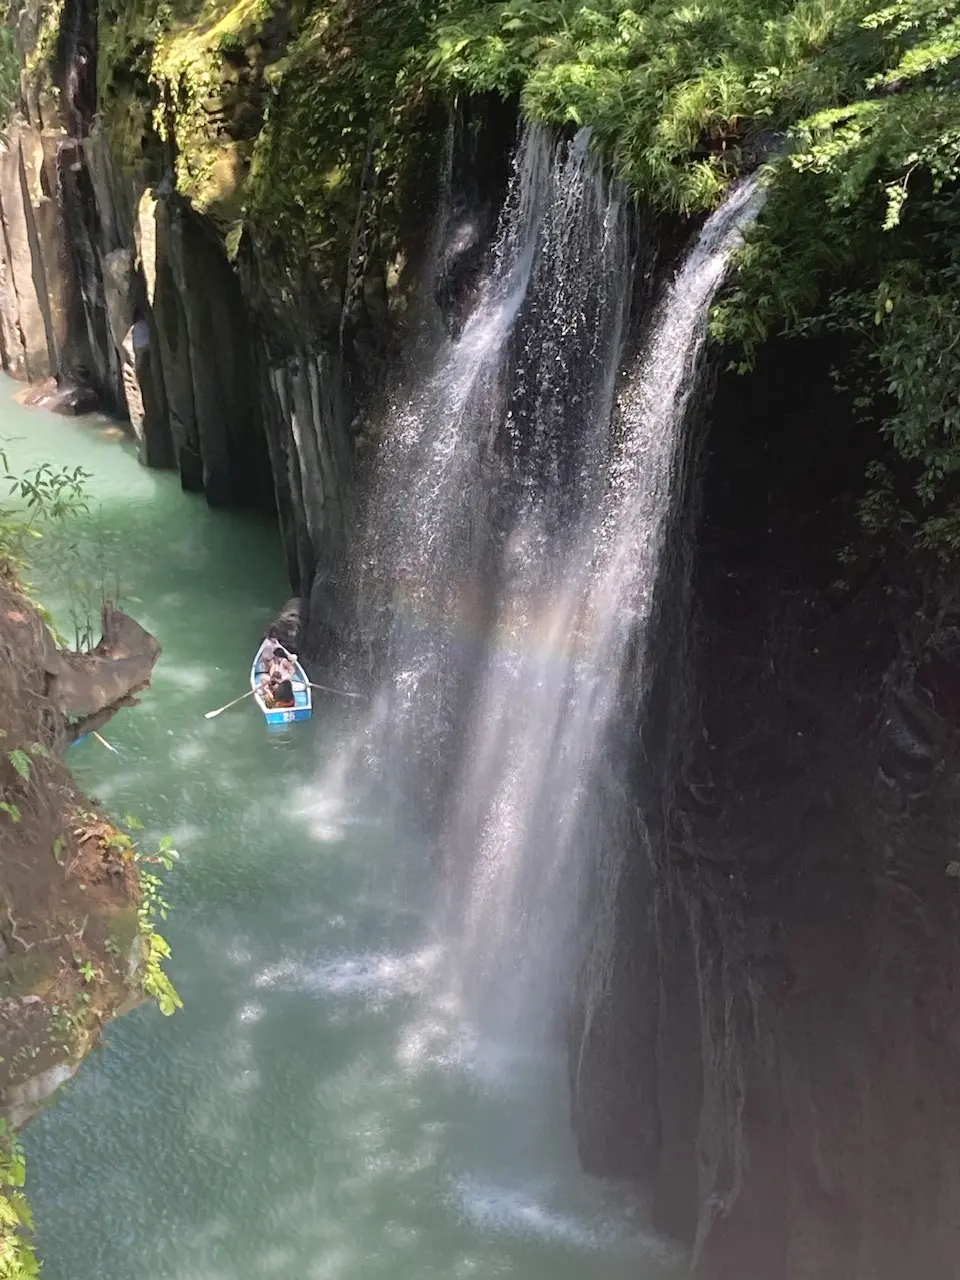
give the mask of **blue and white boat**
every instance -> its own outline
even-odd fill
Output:
[[[295,663],[295,675],[291,683],[295,704],[291,707],[267,707],[261,692],[260,683],[267,670],[267,665],[263,655],[264,641],[257,653],[252,665],[250,678],[255,700],[263,713],[268,725],[282,725],[297,721],[309,720],[312,715],[312,697],[306,674],[299,662]]]

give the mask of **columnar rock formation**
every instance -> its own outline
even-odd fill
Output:
[[[278,511],[292,585],[307,598],[316,573],[325,581],[342,553],[353,512],[349,395],[344,384],[339,309],[312,307],[309,290],[273,278],[247,249],[240,264],[228,261],[220,230],[177,195],[162,157],[133,161],[119,154],[114,127],[94,115],[95,87],[85,83],[83,33],[65,23],[60,35],[59,86],[51,87],[33,63],[38,5],[20,15],[24,61],[22,109],[7,131],[0,159],[0,359],[13,377],[38,384],[50,378],[92,389],[103,408],[128,418],[145,464],[178,470],[184,489],[203,492],[212,505],[248,505]],[[92,20],[80,3],[75,28]],[[157,140],[147,130],[142,149]]]

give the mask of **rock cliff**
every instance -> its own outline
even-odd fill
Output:
[[[135,61],[118,56],[98,103],[97,61],[103,62],[96,6],[75,0],[65,6],[29,5],[20,14],[18,35],[23,62],[21,110],[11,123],[0,158],[0,336],[3,367],[15,377],[37,383],[49,378],[93,389],[104,409],[128,417],[146,465],[177,468],[185,489],[204,493],[212,505],[251,505],[277,510],[293,588],[308,599],[315,576],[328,577],[343,550],[353,511],[353,460],[349,434],[353,400],[344,372],[344,324],[339,293],[296,279],[248,244],[227,249],[221,208],[192,203],[177,192],[178,138],[150,116],[147,85],[143,102],[126,85]],[[203,116],[212,153],[210,182],[224,202],[241,143],[233,135],[251,110],[255,132],[264,67],[283,47],[258,30],[248,33],[255,48],[248,61],[242,45],[215,88],[216,116]]]
[[[695,1275],[713,1280],[947,1280],[956,1276],[960,1249],[960,1047],[955,1010],[960,934],[957,862],[960,636],[955,589],[938,563],[882,555],[845,569],[835,552],[858,533],[854,511],[861,447],[855,413],[830,389],[828,350],[808,359],[799,382],[797,349],[782,343],[755,379],[721,376],[712,409],[695,593],[698,645],[682,721],[696,729],[681,743],[678,788],[646,801],[646,821],[620,893],[616,952],[606,1001],[575,1034],[574,1109],[584,1163],[594,1171],[634,1177],[651,1186],[658,1226],[693,1245]]]
[[[76,653],[58,648],[44,622],[4,567],[0,574],[0,884],[0,1114],[19,1126],[76,1070],[110,1018],[136,1005],[143,997],[145,937],[137,913],[141,885],[133,844],[78,792],[58,753],[81,731],[93,731],[149,683],[160,645],[131,619],[115,610],[105,610],[103,640],[92,653]]]

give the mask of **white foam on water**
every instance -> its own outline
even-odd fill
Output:
[[[261,971],[255,979],[256,987],[308,992],[339,997],[375,996],[384,1001],[408,996],[424,990],[439,958],[439,949],[434,947],[411,953],[367,952],[321,956],[311,960],[289,960],[280,962]]]
[[[452,1180],[450,1197],[465,1217],[489,1230],[509,1235],[549,1241],[586,1250],[608,1248],[617,1239],[611,1229],[591,1225],[575,1217],[552,1208],[532,1189],[504,1185],[465,1176]]]

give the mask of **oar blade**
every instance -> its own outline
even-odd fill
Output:
[[[250,689],[242,695],[225,705],[204,714],[204,718],[211,719],[219,715],[226,710],[236,705],[254,693],[254,689]]]

